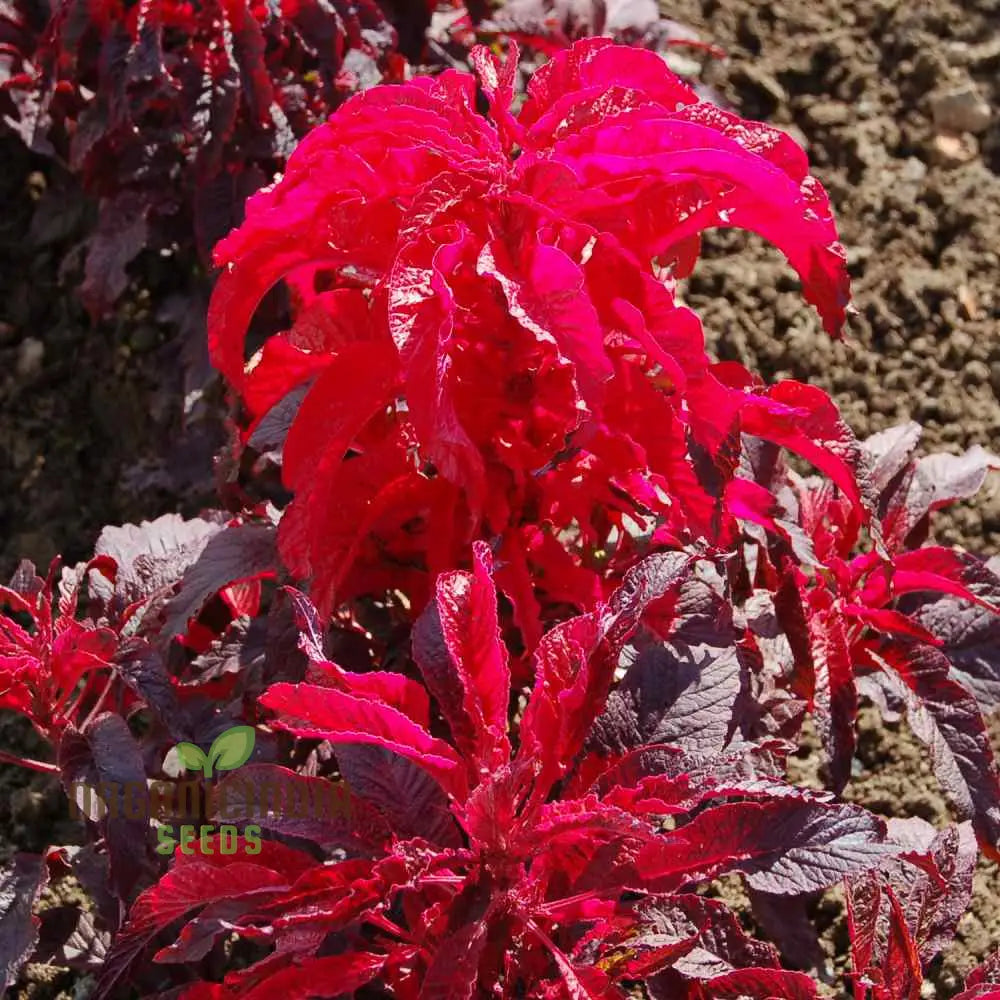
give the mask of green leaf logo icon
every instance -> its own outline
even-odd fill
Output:
[[[207,764],[207,758],[201,749],[194,744],[187,742],[182,742],[176,745],[176,750],[180,761],[187,770],[200,770]]]
[[[233,727],[221,733],[213,742],[207,755],[198,747],[192,743],[184,742],[177,744],[176,748],[179,759],[187,770],[201,770],[206,778],[211,778],[214,770],[234,770],[246,762],[252,753],[255,742],[255,730],[251,727],[246,725]]]
[[[218,770],[233,770],[245,763],[249,758],[253,750],[255,742],[255,730],[249,726],[236,726],[221,733],[213,742],[209,752],[209,767],[213,766]]]

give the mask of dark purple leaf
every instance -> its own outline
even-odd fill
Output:
[[[897,549],[912,535],[921,531],[925,534],[927,514],[958,500],[969,499],[980,490],[990,470],[1000,467],[1000,459],[976,445],[960,456],[941,453],[925,456],[898,473],[896,478],[881,496],[879,512],[883,521],[886,539]]]
[[[863,441],[863,447],[872,461],[872,477],[874,490],[881,495],[888,487],[891,481],[908,465],[920,439],[922,431],[920,425],[912,421],[906,424],[894,426],[871,436]]]
[[[955,680],[950,677],[948,660],[938,648],[914,643],[898,643],[871,655],[885,668],[885,678],[894,694],[905,703],[909,723],[915,735],[928,746],[935,774],[962,819],[971,819],[981,844],[993,856],[1000,856],[1000,779],[980,709],[974,698]]]
[[[378,746],[344,745],[336,747],[336,755],[340,770],[352,794],[371,803],[385,816],[396,833],[404,837],[420,837],[443,846],[456,846],[460,841],[459,831],[440,785],[425,771],[413,762]]]
[[[824,888],[843,877],[872,868],[896,849],[885,843],[885,828],[879,819],[856,807],[787,799],[760,803],[744,802],[715,806],[697,815],[689,824],[642,849],[638,864],[644,878],[657,885],[685,881],[699,873],[701,877],[711,877],[728,872],[741,872],[754,889],[781,894],[796,894]]]
[[[646,744],[661,743],[682,745],[692,753],[709,755],[721,751],[730,738],[735,704],[741,688],[741,666],[735,645],[725,648],[702,645],[661,644],[642,649],[622,681],[609,695],[604,712],[595,722],[589,743],[608,753],[621,753]]]
[[[773,946],[753,939],[744,932],[735,914],[723,902],[692,894],[679,894],[642,908],[643,933],[629,943],[640,949],[657,948],[666,943],[690,941],[690,946],[679,957],[670,959],[670,967],[688,980],[709,980],[736,967],[779,967],[778,956]],[[647,972],[659,971],[651,967]]]
[[[121,677],[152,711],[174,742],[184,741],[195,742],[205,737],[206,729],[216,714],[216,706],[205,699],[181,702],[166,665],[163,652],[144,639],[136,638],[127,641],[120,646],[116,654],[115,663]]]
[[[827,959],[819,940],[818,930],[810,918],[808,910],[810,900],[814,898],[808,895],[791,896],[773,894],[750,889],[748,893],[754,918],[764,932],[779,948],[784,959],[792,966],[805,969],[818,969],[823,967]]]
[[[42,856],[16,854],[12,860],[0,870],[0,969],[3,975],[2,993],[13,986],[23,965],[29,960],[38,940],[38,920],[33,915],[33,908],[47,880],[47,870]]]
[[[150,201],[141,194],[126,189],[114,197],[102,202],[98,226],[90,239],[81,294],[84,302],[93,316],[101,315],[116,301],[128,285],[127,267],[149,242],[149,216],[151,209]]]
[[[941,651],[951,664],[951,675],[974,694],[985,713],[1000,706],[1000,615],[970,602],[947,596],[935,601],[927,602],[910,611],[911,617],[942,641]],[[981,585],[974,588],[979,596],[1000,607],[1000,557],[996,557],[985,564],[993,576],[992,585]]]
[[[249,764],[222,779],[214,789],[211,802],[215,803],[211,818],[242,827],[250,823],[279,835],[311,841],[327,852],[340,848],[355,853],[365,853],[388,837],[388,829],[358,796],[354,795],[348,785],[325,778],[304,776],[282,767],[269,764]]]
[[[131,899],[140,887],[142,879],[150,873],[152,856],[149,832],[149,802],[142,753],[125,720],[114,713],[103,713],[82,731],[68,730],[60,741],[59,758],[63,784],[68,794],[86,815],[88,804],[94,812],[93,818],[103,832],[109,857],[111,882],[116,895],[123,901]]]
[[[59,966],[65,966],[80,972],[97,973],[104,965],[110,939],[109,933],[98,928],[95,922],[95,913],[81,909],[77,903],[47,908],[40,916],[41,922],[40,941],[36,956],[36,960]]]
[[[917,819],[888,821],[890,839],[908,849],[900,859],[885,863],[883,869],[900,902],[922,963],[925,967],[954,937],[959,920],[966,912],[972,899],[974,875],[978,858],[978,849],[971,823],[965,823],[938,831],[928,823]]]
[[[166,605],[166,620],[160,634],[163,641],[184,632],[191,618],[197,615],[208,600],[229,584],[260,577],[273,572],[277,561],[275,528],[266,524],[244,524],[229,527],[210,538],[197,559],[185,572],[178,591]]]
[[[118,570],[114,586],[100,574],[91,574],[90,591],[101,600],[110,600],[113,593],[125,606],[173,587],[200,555],[211,538],[224,529],[224,515],[209,516],[186,520],[176,514],[166,514],[154,521],[105,527],[98,538],[95,548],[95,556],[107,555],[115,560]]]

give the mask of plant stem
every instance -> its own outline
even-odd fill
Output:
[[[6,763],[24,767],[43,773],[50,774],[59,774],[61,769],[55,764],[38,760],[31,758],[21,757],[6,751],[0,750],[0,763]]]

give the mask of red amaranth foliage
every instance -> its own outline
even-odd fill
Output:
[[[457,564],[472,537],[493,538],[499,578],[529,645],[556,606],[588,607],[634,559],[636,524],[657,538],[723,549],[735,538],[736,516],[763,519],[768,495],[735,476],[739,434],[752,433],[793,449],[824,470],[864,513],[858,446],[823,392],[794,382],[765,387],[738,365],[711,363],[697,317],[677,300],[677,283],[696,263],[700,230],[721,224],[756,229],[784,251],[832,334],[842,325],[849,284],[826,195],[808,172],[804,153],[785,134],[703,103],[654,55],[597,40],[580,42],[535,73],[519,114],[510,112],[516,52],[502,65],[482,48],[472,54],[492,107],[489,119],[476,112],[473,78],[453,72],[356,97],[301,144],[280,183],[250,201],[247,221],[218,247],[216,261],[224,269],[209,314],[213,359],[240,394],[251,418],[243,439],[259,449],[283,445],[283,480],[295,496],[280,525],[280,552],[295,576],[312,578],[312,595],[326,614],[340,601],[396,589],[421,608],[432,574]],[[244,364],[247,327],[263,295],[284,278],[296,304],[295,322]]]
[[[859,690],[907,714],[950,798],[991,853],[1000,846],[1000,784],[981,711],[994,703],[995,666],[965,655],[966,675],[954,676],[943,643],[904,603],[936,592],[982,608],[991,622],[1000,605],[995,571],[973,556],[926,544],[931,511],[976,492],[997,460],[984,451],[912,460],[919,428],[905,427],[861,444],[822,390],[789,380],[767,387],[738,364],[711,362],[698,318],[678,300],[678,282],[695,264],[700,231],[712,225],[738,225],[761,232],[784,251],[830,333],[839,333],[848,291],[844,261],[823,189],[807,172],[804,154],[785,134],[701,103],[656,55],[597,39],[579,42],[538,71],[516,116],[511,111],[517,48],[504,65],[482,47],[471,55],[491,106],[488,118],[474,110],[473,80],[456,72],[358,96],[302,143],[281,182],[252,199],[246,222],[217,249],[222,275],[210,311],[211,352],[250,415],[241,440],[248,449],[280,452],[284,484],[294,495],[279,524],[279,551],[293,578],[306,579],[323,616],[360,598],[424,608],[433,576],[460,564],[471,539],[488,539],[523,647],[531,650],[550,623],[605,599],[644,550],[679,548],[715,563],[727,612],[744,618],[759,661],[760,691],[795,700],[815,714],[830,764],[830,787],[842,791],[850,772]],[[294,301],[294,322],[245,363],[246,330],[263,296],[284,280]],[[786,466],[785,450],[809,462],[823,476],[805,480]],[[781,647],[755,625],[755,614],[780,624]]]
[[[346,859],[321,863],[308,853],[268,840],[260,854],[177,854],[171,872],[138,900],[105,966],[102,989],[110,988],[158,933],[180,917],[187,921],[174,942],[156,952],[157,961],[178,962],[202,955],[205,944],[231,932],[276,946],[270,955],[227,976],[225,983],[192,986],[184,999],[336,995],[370,984],[376,997],[625,997],[621,984],[644,979],[655,997],[755,996],[814,997],[815,985],[807,975],[782,969],[773,947],[749,938],[726,906],[695,894],[696,886],[726,872],[741,872],[753,888],[773,894],[799,894],[872,869],[899,849],[885,840],[884,823],[862,810],[786,784],[780,778],[787,743],[734,740],[666,742],[668,732],[698,710],[696,698],[663,699],[613,708],[607,697],[620,661],[653,649],[681,655],[694,636],[682,615],[659,641],[643,624],[649,607],[682,594],[694,571],[693,560],[679,552],[653,556],[636,566],[609,602],[550,630],[534,653],[535,683],[517,723],[511,724],[509,655],[497,631],[497,602],[488,547],[477,542],[473,571],[444,574],[414,636],[413,654],[421,680],[384,672],[351,673],[324,659],[317,617],[300,597],[301,644],[311,663],[306,683],[273,685],[260,700],[281,730],[330,743],[353,795],[353,815],[303,824],[278,810],[261,821],[271,834],[349,846]],[[740,667],[731,631],[697,648],[729,662],[699,694],[721,712],[738,713]],[[635,734],[611,747],[594,726],[604,720],[618,735]],[[656,707],[661,736],[640,733],[649,710]],[[433,736],[431,698],[446,727]],[[284,774],[289,788],[315,780]],[[623,681],[644,670],[641,654]],[[245,815],[229,805],[229,820]]]
[[[30,148],[65,161],[88,193],[100,198],[99,222],[89,243],[83,297],[94,312],[108,308],[126,287],[126,266],[145,246],[166,247],[177,241],[185,251],[195,243],[206,260],[214,243],[242,217],[243,199],[274,176],[301,137],[357,89],[401,76],[402,58],[395,54],[395,32],[374,0],[353,3],[301,0],[276,6],[251,0],[140,0],[4,0],[0,5],[0,110]]]

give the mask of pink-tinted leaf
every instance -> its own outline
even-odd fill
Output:
[[[528,248],[528,259],[523,262],[523,272],[514,270],[517,263],[505,260],[500,246],[491,245],[488,273],[497,279],[503,289],[511,316],[538,337],[555,339],[561,351],[574,365],[583,400],[596,408],[601,396],[601,384],[612,376],[613,369],[604,348],[604,332],[593,304],[586,291],[584,273],[564,252],[555,247],[540,244]]]
[[[389,283],[389,329],[398,350],[406,381],[407,398],[414,424],[425,442],[427,455],[444,477],[467,491],[471,510],[479,511],[484,500],[485,484],[483,461],[457,411],[450,387],[454,362],[448,345],[454,336],[456,302],[447,278],[474,246],[465,226],[451,243],[438,244],[430,235],[411,241],[397,256]]]
[[[535,654],[536,683],[521,724],[522,754],[541,761],[545,780],[553,780],[561,774],[581,747],[591,726],[604,707],[622,647],[637,626],[645,609],[653,602],[680,587],[690,572],[690,558],[681,553],[666,553],[645,560],[629,571],[601,618],[593,614],[572,619],[547,633]]]
[[[393,355],[389,344],[362,342],[346,349],[333,360],[307,394],[284,447],[283,480],[290,489],[299,490],[340,465],[346,451],[369,418],[388,403],[395,372]]]
[[[192,860],[185,864],[177,865],[154,886],[139,896],[132,908],[127,922],[116,938],[106,964],[98,981],[97,995],[104,998],[129,970],[143,950],[157,933],[175,920],[195,910],[219,900],[245,898],[250,902],[257,896],[287,887],[287,877],[261,865],[237,861],[220,867],[201,860]]]
[[[312,685],[283,683],[274,685],[261,696],[260,705],[278,714],[276,724],[298,736],[327,740],[335,744],[358,743],[379,746],[408,758],[425,769],[451,794],[460,799],[464,797],[466,786],[463,762],[448,744],[438,739],[397,710],[385,705],[366,701],[341,691]]]
[[[290,1000],[310,1000],[318,995],[338,995],[354,992],[376,977],[386,962],[383,956],[356,951],[329,957],[308,959],[300,964],[276,972],[266,978],[263,982],[240,995],[248,1000],[270,1000],[277,995]]]
[[[344,670],[332,662],[320,660],[311,662],[304,679],[312,684],[344,691],[357,697],[382,703],[395,709],[405,715],[418,725],[425,728],[429,725],[430,705],[427,693],[421,685],[405,676],[387,671],[370,671],[363,673],[356,673]]]
[[[923,978],[921,964],[916,945],[901,904],[891,886],[879,884],[877,873],[871,873],[847,881],[848,914],[852,935],[852,958],[855,980],[873,984],[876,998],[907,1000],[919,1000]]]
[[[580,102],[580,95],[598,97],[607,87],[608,79],[643,96],[672,111],[684,105],[694,104],[697,98],[694,92],[674,74],[665,70],[662,59],[643,50],[627,49],[613,45],[605,38],[585,39],[558,53],[533,75],[528,86],[528,96],[518,120],[532,127],[532,140],[538,144],[550,137],[561,120],[567,102]]]
[[[474,550],[474,569],[471,573],[456,571],[439,576],[436,587],[436,600],[421,617],[414,630],[414,658],[449,725],[456,743],[475,768],[500,766],[509,759],[510,748],[506,730],[511,681],[508,653],[499,636],[496,593],[492,578],[492,557],[485,543],[476,543]]]
[[[522,129],[510,111],[514,96],[514,86],[517,77],[520,54],[517,42],[511,38],[506,58],[501,62],[487,46],[474,46],[469,54],[469,60],[489,101],[491,117],[497,124],[508,148],[522,136]]]
[[[956,995],[955,1000],[1000,1000],[1000,985],[984,985],[965,989],[961,993]]]
[[[391,345],[381,340],[350,345],[332,361],[307,394],[284,444],[282,479],[297,494],[279,527],[279,547],[285,563],[299,576],[313,578],[312,597],[322,613],[329,614],[335,601],[336,586],[347,568],[337,563],[338,548],[326,546],[326,537],[338,513],[340,479],[346,451],[371,418],[388,405],[398,366]],[[349,525],[353,533],[361,525]]]
[[[925,591],[947,594],[969,600],[1000,613],[1000,607],[994,607],[986,596],[995,576],[980,559],[970,554],[939,546],[929,546],[895,555],[890,566],[881,567],[869,576],[861,595],[863,601],[875,607],[894,597]]]
[[[814,674],[813,705],[818,726],[829,761],[832,789],[839,793],[845,786],[849,778],[855,743],[854,724],[858,706],[850,647],[844,626],[844,612],[835,602],[810,607],[808,621],[811,656]]]
[[[555,145],[554,159],[570,168],[593,193],[592,198],[574,208],[580,220],[593,220],[612,197],[624,200],[620,192],[627,191],[633,200],[654,212],[671,205],[670,190],[697,179],[712,185],[719,194],[679,224],[663,228],[642,246],[651,253],[666,256],[683,241],[711,226],[732,225],[755,231],[783,251],[802,279],[804,297],[817,307],[829,332],[836,335],[843,323],[848,290],[844,253],[838,244],[825,197],[812,179],[796,179],[714,128],[678,116],[668,119],[661,113],[636,111],[605,122],[601,128],[572,133]],[[534,161],[529,156],[518,164],[528,170]],[[611,228],[604,217],[599,228]]]
[[[768,405],[762,402],[748,408],[741,416],[742,430],[788,448],[806,459],[830,478],[840,490],[856,504],[871,510],[873,498],[866,457],[860,443],[843,420],[831,399],[817,387],[787,380],[772,387],[768,394]]]
[[[466,924],[447,936],[438,946],[422,981],[418,1000],[474,1000],[479,974],[479,962],[488,943],[489,923],[484,920],[477,920]]]
[[[890,635],[902,636],[932,645],[941,645],[940,641],[930,632],[910,617],[892,609],[873,609],[853,604],[842,604],[841,609],[842,615],[863,623],[880,632]]]

